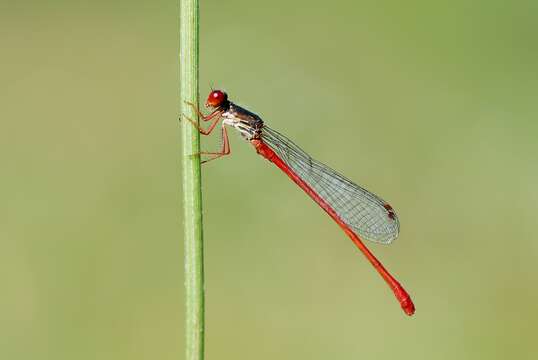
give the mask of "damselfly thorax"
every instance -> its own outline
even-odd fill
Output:
[[[263,126],[263,120],[257,115],[229,101],[228,105],[221,115],[223,119],[223,124],[231,126],[238,130],[243,137],[248,141],[260,138]]]

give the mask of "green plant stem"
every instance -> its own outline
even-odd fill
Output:
[[[185,346],[185,360],[202,360],[204,356],[204,287],[202,205],[199,134],[196,128],[187,121],[181,119],[181,145],[183,200],[185,276]],[[186,102],[198,104],[198,63],[199,49],[198,45],[199,25],[199,7],[198,0],[180,0],[180,72],[181,114],[196,120],[198,116]]]

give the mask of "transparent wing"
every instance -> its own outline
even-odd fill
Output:
[[[312,158],[285,136],[264,125],[262,132],[262,140],[302,179],[313,189],[317,192],[320,197],[333,208],[340,218],[344,222],[362,238],[371,241],[384,244],[389,244],[399,235],[399,222],[397,216],[392,207],[379,197],[354,183],[330,168]]]

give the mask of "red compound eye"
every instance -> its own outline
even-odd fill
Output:
[[[217,107],[218,107],[227,101],[227,95],[225,92],[218,90],[215,90],[211,91],[206,101],[206,106]]]

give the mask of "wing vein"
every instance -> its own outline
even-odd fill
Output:
[[[385,206],[389,205],[381,198],[351,181],[327,166],[311,157],[289,139],[275,130],[264,125],[262,132],[262,140],[302,179],[317,192],[320,197],[329,204],[343,221],[362,238],[371,241],[384,244],[390,244],[399,234],[399,221],[393,210],[389,211]]]

